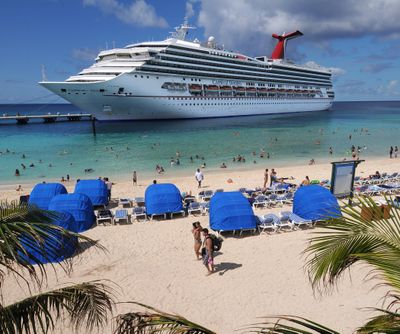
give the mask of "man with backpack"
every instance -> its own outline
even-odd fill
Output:
[[[207,228],[203,228],[202,230],[204,238],[202,252],[202,256],[203,262],[206,267],[208,271],[208,275],[212,274],[214,271],[214,251],[219,251],[221,248],[223,239],[212,234],[210,234]]]
[[[208,271],[208,275],[212,274],[214,271],[214,251],[213,240],[207,228],[203,228],[202,230],[204,238],[203,244],[202,253],[203,262],[206,267]]]

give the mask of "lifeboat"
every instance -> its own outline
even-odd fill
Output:
[[[219,90],[219,86],[213,85],[207,85],[209,86],[205,86],[205,89],[209,91],[217,91]]]
[[[194,91],[199,92],[197,91],[202,91],[202,86],[197,84],[189,84],[189,89],[190,91]]]

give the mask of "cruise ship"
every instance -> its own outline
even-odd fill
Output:
[[[99,120],[140,120],[185,119],[287,113],[328,110],[331,106],[334,98],[331,74],[327,69],[296,65],[285,58],[286,41],[302,35],[300,31],[279,35],[271,35],[278,40],[271,56],[252,57],[226,50],[218,45],[212,36],[204,44],[197,40],[191,41],[186,40],[189,29],[193,29],[186,20],[183,24],[176,28],[171,37],[163,41],[139,43],[103,51],[98,54],[93,65],[62,82],[41,81],[41,85],[83,110],[91,113]]]

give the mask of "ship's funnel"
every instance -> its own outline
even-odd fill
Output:
[[[284,59],[285,55],[286,41],[303,35],[304,34],[299,31],[297,29],[297,31],[282,35],[272,34],[272,37],[278,39],[278,41],[272,53],[271,58],[274,59]]]

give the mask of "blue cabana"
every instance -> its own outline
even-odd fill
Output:
[[[48,210],[49,203],[54,196],[61,194],[67,194],[67,191],[63,184],[56,183],[40,183],[36,184],[30,194],[28,203],[34,205],[43,210]]]
[[[213,231],[232,231],[250,229],[256,229],[256,220],[251,206],[248,200],[239,192],[218,192],[210,199],[210,226]]]
[[[161,214],[178,212],[183,210],[182,202],[182,198],[179,189],[173,184],[153,184],[148,186],[145,192],[145,199],[146,213],[149,215],[156,215]]]
[[[89,197],[91,201],[93,206],[108,205],[108,192],[107,187],[104,181],[98,179],[96,180],[81,180],[77,182],[75,188],[74,193],[78,193],[83,194]]]
[[[318,185],[309,185],[307,186],[302,186],[295,192],[293,206],[293,212],[304,219],[315,220],[324,220],[341,216],[340,209],[336,197],[327,189]]]
[[[21,251],[18,251],[20,259],[28,262],[32,264],[55,262],[60,262],[72,256],[75,252],[78,242],[77,237],[73,236],[65,237],[58,231],[51,231],[44,229],[44,233],[50,234],[46,237],[43,237],[42,244],[32,238],[25,236],[21,238],[21,242],[29,256]],[[75,223],[74,217],[68,213],[59,213],[57,218],[53,219],[52,224],[57,225],[65,229],[70,230],[72,229]],[[40,246],[40,250],[36,249]]]
[[[87,230],[91,228],[95,221],[93,206],[89,197],[83,194],[76,193],[72,194],[57,195],[53,198],[49,206],[49,210],[59,212],[66,212],[71,214],[74,218],[75,222],[71,231],[76,232],[82,232]]]

